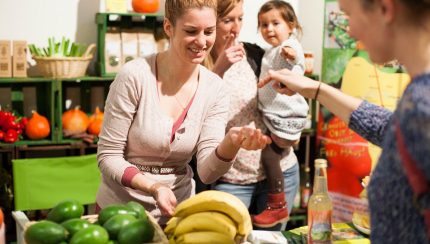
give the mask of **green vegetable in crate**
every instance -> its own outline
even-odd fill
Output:
[[[82,204],[75,200],[67,200],[57,204],[55,207],[50,210],[47,216],[47,219],[55,222],[60,223],[65,221],[69,219],[78,218],[80,218],[84,212],[84,208]]]
[[[107,244],[109,240],[108,232],[102,227],[97,225],[92,225],[87,228],[79,231],[73,235],[72,239],[70,240],[70,244]]]
[[[33,140],[37,140],[45,138],[50,135],[50,126],[49,122],[47,118],[39,114],[35,111],[32,111],[32,116],[28,121],[25,127],[25,133],[27,137]]]
[[[84,219],[78,218],[74,218],[65,221],[60,224],[68,231],[70,239],[76,232],[77,232],[82,229],[88,228],[92,224],[88,222],[89,221]]]
[[[120,214],[114,216],[110,218],[105,222],[103,226],[107,231],[111,240],[116,240],[121,229],[136,221],[137,220],[135,216],[128,214]]]
[[[134,201],[130,201],[125,205],[134,211],[138,214],[138,218],[140,218],[147,219],[148,217],[146,213],[146,211],[144,207],[139,203]]]
[[[148,219],[140,219],[136,221],[132,223],[131,223],[124,228],[121,229],[118,235],[118,243],[121,244],[139,244],[147,242],[149,242],[153,239],[154,235],[154,228]]]
[[[28,244],[57,244],[62,242],[66,240],[68,234],[66,229],[62,226],[54,222],[47,220],[42,220],[28,227],[25,232],[25,239]]]
[[[48,47],[44,48],[38,48],[33,44],[29,44],[28,46],[32,56],[37,57],[82,57],[86,50],[87,46],[76,42],[70,43],[70,40],[64,37],[62,38],[61,42],[56,42],[54,37],[50,37],[48,40]]]
[[[106,221],[107,221],[112,217],[119,214],[130,214],[136,217],[138,217],[136,212],[132,210],[128,207],[124,205],[109,205],[101,210],[99,213],[98,217],[98,221],[100,225],[104,225]]]

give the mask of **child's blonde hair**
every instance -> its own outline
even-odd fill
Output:
[[[294,28],[296,31],[296,36],[299,37],[302,35],[302,28],[298,21],[298,19],[292,6],[288,3],[284,1],[280,0],[271,0],[262,5],[259,11],[257,16],[259,20],[260,15],[268,12],[273,9],[278,10],[280,13],[282,17],[287,23],[293,31]],[[260,23],[258,20],[258,28],[260,28]]]

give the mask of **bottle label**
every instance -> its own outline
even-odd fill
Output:
[[[309,233],[308,238],[310,241],[310,243],[331,243],[332,235],[331,222],[331,218],[332,214],[331,210],[325,211],[321,211],[309,210],[309,217],[308,221]]]

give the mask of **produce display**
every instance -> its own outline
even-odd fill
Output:
[[[48,40],[48,47],[41,48],[37,47],[33,44],[29,44],[28,46],[32,56],[37,57],[82,57],[85,52],[88,46],[75,42],[70,43],[70,40],[64,37],[62,38],[61,42],[56,42],[54,37],[50,37]]]
[[[50,124],[47,118],[41,115],[34,111],[32,116],[29,120],[27,117],[22,117],[8,111],[0,110],[0,142],[13,143],[19,140],[24,138],[24,136],[31,140],[38,140],[46,138],[50,135]]]
[[[46,220],[41,220],[30,225],[25,231],[24,236],[27,244],[56,244],[60,243],[81,244],[106,244],[110,243],[127,244],[138,244],[152,242],[155,231],[153,224],[149,219],[143,206],[136,202],[132,202],[122,205],[111,205],[101,210],[95,221],[89,221],[83,217],[84,209],[79,202],[72,200],[68,200],[59,203],[53,208],[49,212]]]
[[[231,194],[224,192],[212,190],[208,190],[200,193],[180,203],[176,208],[174,216],[168,222],[164,231],[169,238],[170,243],[209,243],[213,244],[218,243],[226,244],[231,243],[242,243],[252,231],[252,222],[247,208],[239,198]]]

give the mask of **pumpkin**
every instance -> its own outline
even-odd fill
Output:
[[[142,13],[154,13],[158,11],[160,5],[159,0],[132,0],[132,7],[135,12]]]
[[[45,138],[50,135],[50,126],[49,122],[47,118],[39,114],[35,111],[32,111],[32,116],[28,121],[25,127],[25,133],[27,137],[33,140],[37,140]]]
[[[63,113],[62,118],[62,128],[71,134],[77,134],[85,132],[87,130],[89,123],[89,118],[86,113],[80,110],[79,106],[78,106],[73,109],[71,109]]]
[[[90,120],[88,128],[88,133],[94,135],[98,136],[101,130],[101,128],[104,116],[104,113],[100,111],[99,107],[96,107],[94,114],[90,117]]]

